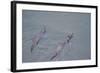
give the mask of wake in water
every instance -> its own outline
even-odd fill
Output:
[[[41,41],[43,37],[46,33],[46,28],[44,24],[43,27],[43,28],[40,32],[33,36],[32,41],[31,51],[31,53],[36,46],[37,46],[40,41],[40,39]]]
[[[50,59],[51,60],[55,59],[55,56],[56,58],[58,54],[62,51],[66,44],[68,44],[71,48],[71,44],[70,44],[74,34],[72,33],[71,33],[67,34],[67,35],[64,40],[65,41],[63,41],[59,43],[58,44],[56,48],[56,52],[55,53]]]

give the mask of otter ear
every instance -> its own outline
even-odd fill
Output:
[[[74,35],[74,33],[71,34]]]

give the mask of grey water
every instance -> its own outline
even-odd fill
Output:
[[[91,15],[90,13],[86,13],[70,12],[63,12],[47,11],[29,10],[23,10],[22,13],[22,63],[35,62],[46,62],[51,61],[50,59],[51,57],[55,55],[56,48],[58,44],[58,43],[62,41],[66,35],[66,33],[74,33],[74,36],[71,41],[71,46],[68,44],[66,44],[66,45],[58,55],[52,61],[62,61],[79,60],[84,60],[91,59],[91,43],[90,45],[91,40],[89,39],[91,39],[90,34],[91,36],[91,24],[90,26],[91,19]],[[44,24],[46,27],[46,33],[43,37],[39,42],[37,46],[34,48],[32,52],[30,52],[32,44],[32,39],[36,34],[40,32],[43,27]]]

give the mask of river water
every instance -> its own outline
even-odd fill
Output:
[[[67,12],[59,12],[43,11],[27,10],[23,10],[22,15],[22,61],[23,63],[34,62],[39,62],[56,61],[60,61],[77,60],[82,60],[91,59],[91,52],[90,37],[91,33],[90,28],[91,20],[90,22],[91,15],[89,13],[85,13]],[[71,45],[67,44],[64,47],[60,53],[52,60],[50,60],[51,57],[55,55],[57,47],[59,42],[63,41],[65,36],[66,36],[66,33],[74,33],[73,38],[71,40]],[[37,34],[40,32],[44,25],[45,25],[46,29],[46,32],[43,37],[39,42],[37,46],[36,46],[31,53],[30,49],[31,51],[32,42],[32,38]]]

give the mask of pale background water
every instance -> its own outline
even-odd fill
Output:
[[[23,43],[22,52],[22,59],[23,63],[28,62],[41,62],[50,61],[50,58],[55,54],[56,48],[56,47],[60,41],[62,41],[64,37],[65,37],[67,32],[70,33],[74,33],[74,37],[72,39],[72,44],[70,48],[69,45],[66,45],[56,58],[55,57],[54,61],[59,61],[76,60],[83,60],[90,59],[91,57],[90,36],[90,21],[91,15],[88,13],[84,13],[66,12],[55,12],[41,11],[27,10],[23,10],[22,17],[22,45]],[[32,38],[37,33],[41,31],[42,28],[43,30],[43,25],[47,26],[46,27],[46,34],[45,34],[43,39],[39,42],[38,47],[35,48],[31,54],[31,52]],[[38,48],[39,47],[41,48]]]

